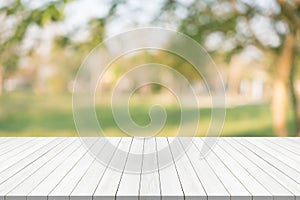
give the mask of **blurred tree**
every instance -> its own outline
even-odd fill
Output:
[[[90,19],[83,31],[88,31],[88,36],[83,40],[76,41],[73,36],[80,35],[82,30],[77,29],[64,35],[56,35],[54,38],[52,47],[51,51],[50,60],[51,65],[55,68],[56,73],[51,79],[49,83],[49,87],[52,87],[51,91],[56,92],[65,92],[70,83],[72,83],[77,71],[85,57],[87,56],[90,51],[103,41],[105,33],[105,25],[115,16],[116,8],[126,2],[122,0],[111,0],[108,11],[106,13],[103,17],[93,18]]]
[[[279,136],[288,136],[287,125],[287,103],[289,99],[288,86],[293,68],[293,64],[296,32],[300,27],[300,2],[296,0],[292,1],[279,0],[277,1],[269,1],[265,4],[260,2],[237,0],[193,1],[190,3],[182,3],[178,1],[170,0],[166,0],[159,18],[162,18],[167,15],[171,15],[178,18],[178,13],[183,11],[187,15],[176,20],[180,21],[179,30],[187,34],[191,37],[203,44],[207,44],[210,39],[213,45],[206,45],[207,49],[213,56],[220,55],[229,58],[226,60],[230,61],[233,55],[239,53],[246,47],[250,45],[254,45],[266,53],[273,54],[274,78],[272,107],[274,131]],[[300,134],[298,117],[295,117],[295,124],[298,133]],[[297,107],[297,100],[293,97],[293,105]],[[235,76],[235,73],[231,73],[230,76]],[[292,111],[297,112],[297,108]],[[296,112],[295,116],[299,116]],[[234,80],[234,77],[229,78]]]
[[[46,1],[40,6],[36,8],[20,0],[15,0],[11,1],[7,1],[2,3],[3,6],[0,7],[1,24],[0,33],[0,96],[3,91],[3,80],[12,74],[17,68],[19,59],[21,55],[25,53],[21,51],[20,47],[23,40],[29,27],[34,24],[41,27],[48,23],[53,22],[61,21],[64,17],[63,11],[65,6],[70,0],[54,1]]]
[[[213,57],[224,57],[227,62],[232,64],[235,55],[240,53],[246,48],[250,46],[255,46],[263,52],[269,57],[273,58],[270,64],[270,71],[274,74],[273,91],[273,100],[271,105],[273,117],[274,132],[279,136],[287,136],[287,104],[289,100],[289,90],[288,86],[293,83],[291,73],[293,70],[293,60],[295,56],[295,47],[296,33],[299,28],[300,4],[298,0],[275,0],[266,2],[260,1],[228,0],[212,0],[198,1],[196,0],[188,1],[165,0],[162,4],[159,14],[153,18],[153,24],[159,24],[163,23],[176,24],[179,30],[204,45]],[[300,130],[297,109],[293,109],[295,118],[295,125],[299,134]],[[228,91],[232,91],[236,90],[238,81],[231,81]],[[297,108],[297,99],[294,93],[294,87],[290,87],[292,92],[293,106]],[[231,80],[237,80],[237,73],[230,73],[228,79]],[[113,10],[115,11],[118,3],[116,0]],[[105,25],[106,20],[98,22]],[[234,69],[230,71],[234,72]]]
[[[288,84],[290,84],[291,93],[291,97],[293,105],[294,118],[296,130],[298,135],[300,136],[299,118],[297,98],[295,94],[293,77],[295,77],[290,75],[294,70],[295,65],[294,64],[296,56],[295,57],[296,40],[297,32],[300,33],[300,1],[292,1],[278,0],[281,10],[282,18],[285,20],[289,27],[289,31],[290,32],[286,33],[284,42],[282,43],[281,52],[278,59],[277,70],[274,85],[273,108],[272,106],[275,134],[282,136],[288,136],[288,132],[286,126],[286,110],[288,99]]]

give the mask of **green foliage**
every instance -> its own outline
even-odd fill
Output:
[[[2,61],[2,65],[5,66],[6,72],[5,71],[5,76],[9,76],[9,75],[13,74],[13,73],[17,68],[19,57],[16,53],[12,52],[11,53],[7,58]]]
[[[65,4],[71,0],[55,1],[49,1],[45,3],[42,7],[35,8],[33,9],[29,7],[24,3],[20,0],[15,0],[0,8],[0,14],[4,14],[6,19],[17,19],[17,22],[14,26],[15,28],[12,32],[9,37],[4,39],[0,40],[0,66],[5,76],[6,76],[14,72],[17,68],[20,53],[19,49],[21,44],[30,25],[36,24],[41,27],[48,23],[55,22],[63,20],[64,16],[63,12],[64,10]]]
[[[282,45],[282,43],[277,47],[270,46],[262,42],[259,35],[255,34],[250,26],[251,21],[258,16],[270,19],[272,31],[273,31],[281,38],[281,42],[283,36],[281,32],[277,30],[275,26],[277,22],[282,22],[286,24],[289,24],[282,12],[277,12],[274,10],[265,11],[258,3],[238,0],[231,1],[223,0],[217,0],[213,1],[194,1],[189,5],[183,6],[187,11],[188,15],[181,20],[180,21],[179,30],[185,33],[203,45],[209,35],[216,32],[220,32],[224,35],[223,41],[231,41],[233,47],[227,50],[225,49],[219,48],[210,52],[213,55],[226,57],[226,60],[229,62],[232,55],[239,53],[248,45],[252,45],[256,46],[264,51],[272,51],[277,54]],[[179,7],[181,3],[177,3]],[[276,2],[273,3],[279,6]]]

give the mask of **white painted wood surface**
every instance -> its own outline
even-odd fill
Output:
[[[300,200],[300,138],[219,138],[217,143],[204,159],[200,153],[202,148],[208,148],[206,138],[193,138],[192,143],[189,143],[190,138],[161,138],[85,138],[86,146],[82,144],[81,138],[0,138],[0,200],[85,200],[120,199],[224,199],[249,199],[258,200],[263,199]],[[95,154],[106,160],[100,163],[98,158],[87,150],[87,146],[94,149]],[[116,146],[107,152],[108,145]],[[110,168],[116,165],[118,169]],[[166,165],[165,160],[171,161]]]

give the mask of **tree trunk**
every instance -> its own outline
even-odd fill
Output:
[[[273,91],[273,99],[271,107],[272,111],[273,119],[273,125],[274,131],[277,136],[288,136],[287,123],[287,114],[288,92],[288,85],[290,74],[293,57],[294,51],[294,45],[295,39],[293,33],[289,33],[291,34],[287,34],[284,42],[282,51],[277,64],[276,75],[274,80]]]
[[[294,84],[295,76],[295,67],[294,62],[292,65],[290,77],[290,85],[289,83],[291,96],[292,104],[292,109],[294,120],[295,127],[296,131],[296,135],[299,135],[300,137],[300,120],[298,112],[299,112],[299,108],[297,96],[295,89],[295,82]]]

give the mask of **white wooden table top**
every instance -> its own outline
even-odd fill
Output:
[[[56,138],[0,138],[0,200],[67,200],[129,199],[241,199],[289,199],[300,200],[300,138],[220,138],[210,153],[204,159],[200,159],[200,149],[205,143],[204,138],[194,138],[193,143],[181,157],[165,168],[158,168],[163,158],[159,151],[160,146],[167,145],[172,138],[155,138],[138,140],[133,138],[109,138],[110,142],[131,153],[143,154],[154,151],[157,156],[155,162],[150,161],[143,157],[135,162],[135,167],[141,173],[133,174],[125,173],[131,158],[129,152],[124,158],[116,156],[113,152],[107,155],[112,163],[117,158],[123,171],[117,171],[105,166],[92,156],[82,144],[79,138]],[[157,165],[157,169],[151,173],[143,173],[151,164]],[[94,145],[103,145],[101,138],[91,138]],[[173,156],[178,149],[174,149],[169,144],[169,156]]]

